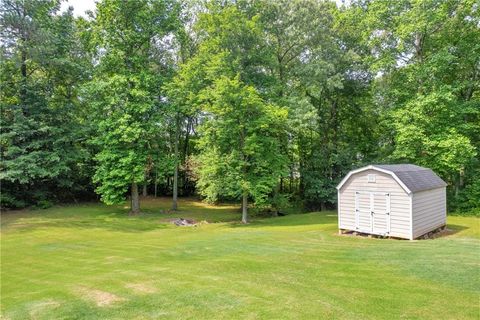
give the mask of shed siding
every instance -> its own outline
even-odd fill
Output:
[[[446,188],[440,188],[419,192],[413,194],[413,237],[416,238],[422,235],[446,224]]]
[[[339,191],[339,204],[338,208],[339,220],[339,228],[344,229],[355,230],[355,191],[380,192],[391,193],[391,209],[390,218],[391,224],[390,235],[405,238],[410,238],[411,234],[410,213],[410,200],[408,195],[399,184],[395,181],[393,177],[385,173],[371,169],[354,174],[348,179]],[[368,182],[368,174],[375,174],[376,178],[376,182],[372,183]]]

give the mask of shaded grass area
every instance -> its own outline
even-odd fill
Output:
[[[480,219],[473,217],[449,216],[449,235],[432,240],[409,241],[338,236],[336,215],[332,212],[313,213],[257,220],[246,226],[238,223],[240,212],[236,206],[209,206],[191,199],[182,199],[179,212],[172,214],[160,213],[171,205],[169,199],[151,199],[143,203],[143,215],[132,217],[126,215],[128,208],[88,204],[53,208],[45,210],[9,213],[2,216],[1,263],[1,305],[3,317],[11,319],[226,319],[307,319],[329,318],[342,319],[360,318],[367,319],[478,319],[480,291]],[[165,221],[173,216],[212,222],[196,227],[175,227]]]

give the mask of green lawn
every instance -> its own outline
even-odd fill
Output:
[[[365,238],[337,235],[336,215],[332,212],[303,214],[255,221],[245,226],[236,222],[241,217],[238,208],[227,206],[212,207],[192,200],[182,200],[180,213],[173,214],[160,213],[159,208],[169,207],[168,199],[157,199],[144,204],[144,216],[126,217],[127,208],[89,204],[53,208],[45,210],[6,213],[2,217],[1,260],[1,301],[2,319],[335,319],[480,319],[480,219],[472,217],[449,217],[450,234],[433,240],[409,241]],[[165,220],[175,216],[189,217],[212,222],[196,227],[175,227]]]

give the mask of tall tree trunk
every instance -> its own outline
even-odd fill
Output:
[[[22,50],[21,55],[21,72],[22,78],[20,90],[20,99],[22,106],[24,112],[26,112],[26,106],[27,86],[27,67],[26,63],[27,57],[25,50]]]
[[[292,188],[294,176],[293,169],[293,164],[290,168],[290,171],[289,192],[292,193]]]
[[[178,155],[179,135],[179,127],[180,125],[179,116],[177,112],[176,119],[175,137],[174,148],[174,152],[175,164],[173,182],[173,195],[172,210],[177,210],[178,204],[178,165],[179,159]]]
[[[173,181],[173,197],[172,206],[172,210],[177,210],[178,204],[178,165],[176,162],[175,167],[175,169]]]
[[[189,148],[190,130],[191,132],[193,126],[193,122],[191,117],[187,117],[187,122],[185,135],[184,146],[182,156],[182,164],[184,164],[185,166],[189,153]],[[187,172],[183,172],[182,178],[183,182],[182,186],[183,192],[184,195],[188,195],[190,194],[188,186],[188,176]]]
[[[143,186],[142,194],[145,198],[147,195],[147,186],[146,182]]]
[[[473,95],[474,91],[474,89],[477,77],[479,73],[478,70],[480,70],[480,64],[479,66],[477,62],[477,66],[475,68],[475,72],[474,70],[473,75],[469,82],[471,82],[470,83],[466,91],[465,97],[465,101],[470,101]]]
[[[242,223],[246,224],[248,221],[247,211],[248,207],[248,194],[245,190],[243,193],[242,204]]]
[[[135,215],[140,213],[140,203],[139,196],[138,187],[137,183],[133,182],[131,186],[131,209],[130,214]]]
[[[462,188],[464,187],[464,183],[465,169],[463,166],[460,170],[459,175],[459,187]]]
[[[321,201],[320,204],[320,209],[321,211],[325,211],[326,209],[326,205],[325,201]]]
[[[463,188],[464,184],[464,168],[461,168],[458,175],[458,180],[456,176],[454,180],[455,182],[455,192],[454,194],[456,199],[458,197],[461,189]]]
[[[21,21],[22,19],[21,26],[22,24],[21,33],[22,33],[21,38],[21,71],[22,79],[20,91],[20,98],[22,106],[22,110],[25,116],[28,113],[26,112],[27,106],[26,102],[27,90],[27,62],[26,64],[27,58],[27,39],[30,39],[27,27],[28,23],[26,23],[27,19],[26,5],[23,1],[20,9],[17,7],[16,10],[20,15],[21,10]],[[21,5],[18,2],[17,5]]]
[[[158,179],[158,174],[156,170],[155,174],[154,189],[154,197],[157,197],[157,191],[158,181],[157,183]]]

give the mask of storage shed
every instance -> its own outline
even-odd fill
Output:
[[[397,164],[393,165],[371,165],[351,171],[337,186],[338,194],[338,221],[340,230],[350,230],[364,233],[396,237],[408,239],[415,239],[446,224],[446,183],[430,169],[410,164]]]

